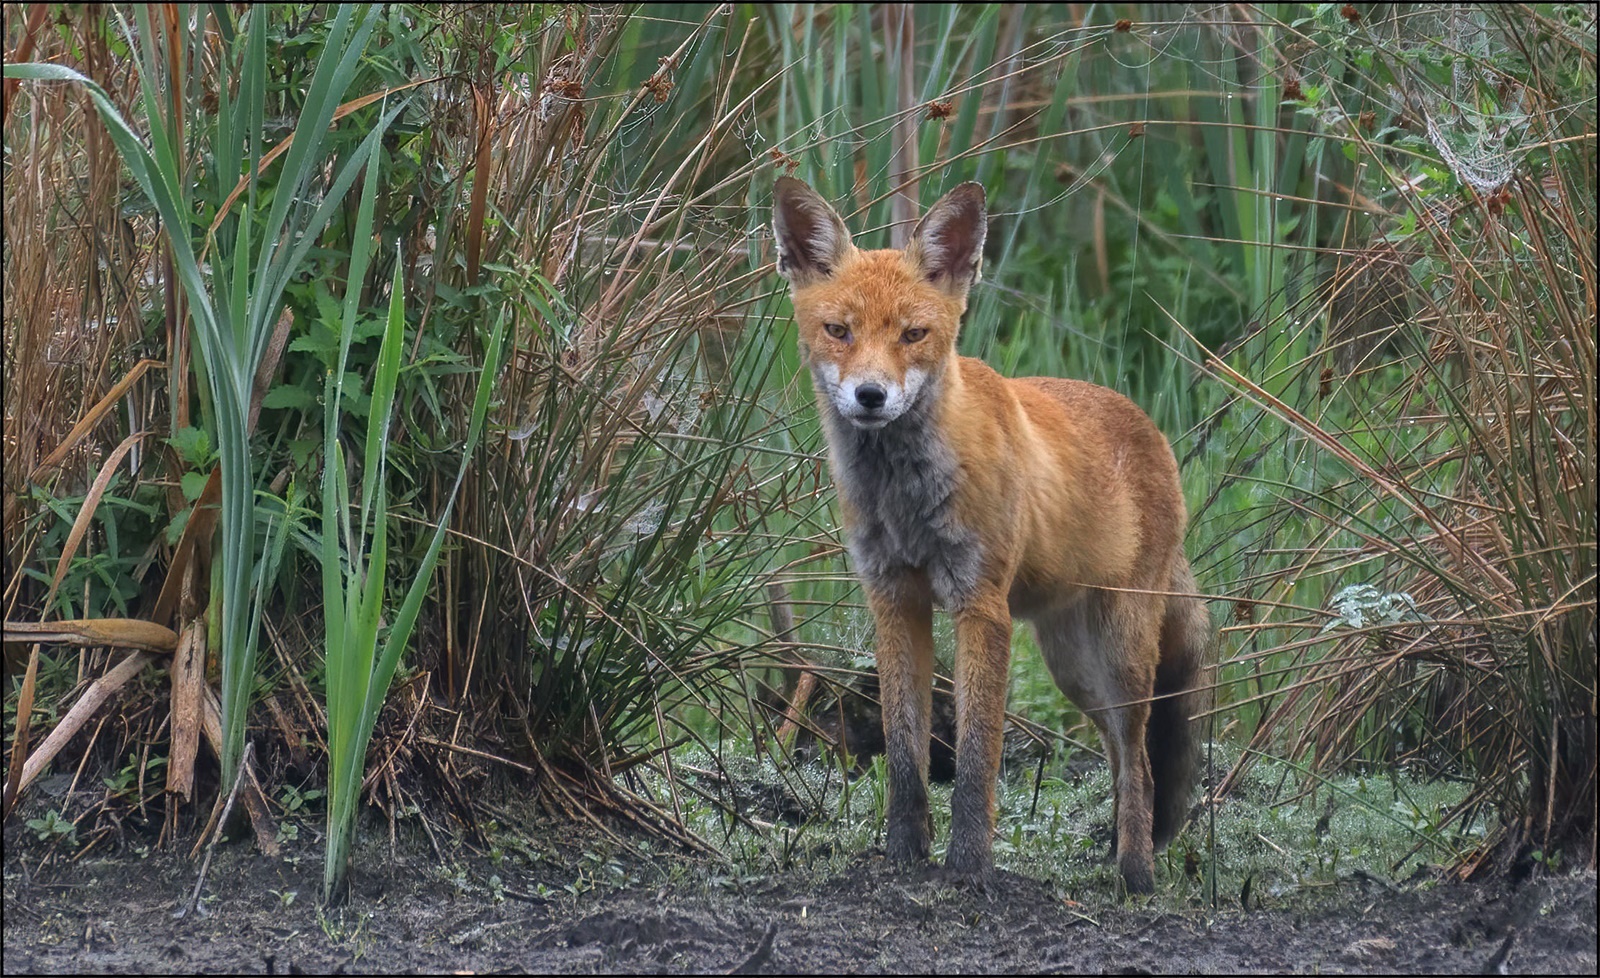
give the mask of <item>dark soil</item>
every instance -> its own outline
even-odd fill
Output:
[[[340,909],[319,909],[320,849],[309,842],[291,843],[287,858],[269,859],[238,843],[219,846],[206,881],[203,913],[174,917],[194,886],[199,864],[178,853],[141,849],[73,858],[70,848],[41,844],[13,821],[5,833],[4,973],[221,972],[310,973],[511,972],[871,972],[940,973],[1049,972],[1314,972],[1596,973],[1596,879],[1593,872],[1511,883],[1388,883],[1367,876],[1304,889],[1285,897],[1250,896],[1248,913],[1234,893],[1223,908],[1159,909],[1159,904],[1119,903],[1113,894],[1077,894],[1083,905],[1065,900],[1046,883],[1001,871],[987,893],[949,882],[935,870],[895,868],[869,851],[837,873],[738,877],[725,865],[676,857],[584,857],[569,828],[547,830],[571,855],[458,856],[447,870],[424,838],[391,857],[387,840],[363,847],[351,903]]]

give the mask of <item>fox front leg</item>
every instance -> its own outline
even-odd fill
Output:
[[[956,781],[952,798],[951,840],[945,865],[950,872],[984,879],[992,872],[992,837],[995,813],[995,788],[1000,766],[1011,635],[1011,620],[1004,595],[992,595],[955,614],[957,645],[955,686],[957,718]]]
[[[909,575],[892,583],[887,582],[868,588],[869,602],[876,621],[878,670],[888,778],[887,849],[890,858],[906,862],[926,860],[930,853],[932,825],[927,786],[931,724],[932,677],[934,660],[931,599],[926,581],[917,576]]]

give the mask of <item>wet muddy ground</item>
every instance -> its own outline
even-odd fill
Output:
[[[199,865],[182,854],[139,847],[72,858],[71,849],[39,842],[13,822],[5,831],[4,973],[243,972],[247,973],[594,972],[1219,973],[1321,972],[1596,973],[1596,880],[1593,872],[1510,883],[1389,882],[1362,875],[1278,895],[1224,895],[1218,908],[1118,901],[1113,893],[1080,893],[1067,900],[1048,883],[1001,871],[987,893],[952,884],[933,870],[900,869],[867,851],[831,871],[742,876],[723,863],[679,857],[597,857],[580,842],[532,859],[447,851],[445,868],[427,841],[366,843],[348,907],[319,908],[320,850],[308,842],[288,845],[284,858],[268,859],[241,843],[218,846],[198,913],[174,917],[194,886]]]

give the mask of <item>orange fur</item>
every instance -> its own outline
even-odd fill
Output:
[[[965,183],[929,209],[905,250],[856,250],[834,209],[801,182],[782,177],[773,214],[782,272],[790,281],[802,355],[812,372],[853,559],[876,618],[890,789],[888,848],[897,859],[926,858],[931,844],[926,788],[934,604],[950,610],[956,626],[957,769],[947,867],[980,878],[992,869],[991,845],[1013,615],[1032,621],[1056,682],[1099,726],[1115,778],[1117,858],[1130,891],[1153,887],[1153,851],[1181,826],[1194,771],[1194,738],[1189,721],[1210,629],[1181,547],[1186,518],[1175,459],[1164,437],[1137,405],[1109,389],[1073,380],[1002,377],[982,362],[955,354],[968,288],[977,277],[986,229],[982,187]]]

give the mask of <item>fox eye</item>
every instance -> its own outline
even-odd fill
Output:
[[[902,338],[903,342],[910,344],[919,342],[925,338],[929,331],[928,329],[920,327],[915,327],[903,331]]]
[[[828,335],[838,340],[847,342],[850,338],[850,332],[849,328],[841,324],[833,323],[824,323],[824,329]]]

